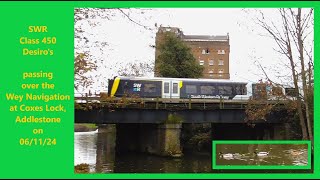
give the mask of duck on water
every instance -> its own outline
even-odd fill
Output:
[[[291,155],[296,156],[303,154],[303,152],[301,151],[295,150],[291,150],[290,153]]]
[[[222,152],[218,153],[220,154],[220,157],[227,158],[232,158],[235,156],[231,153],[229,153],[223,154]]]
[[[233,159],[238,157],[241,156],[239,153],[231,154],[233,153],[228,153],[224,154],[221,152],[219,153],[220,157],[221,157],[225,159]]]
[[[264,157],[269,155],[269,152],[255,152],[257,151],[253,152],[257,155],[255,156]]]
[[[231,159],[235,159],[238,158],[242,156],[241,154],[237,153],[231,154],[233,153],[227,153],[223,154],[222,152],[219,153],[220,157],[220,158],[229,159],[227,160]],[[254,154],[259,157],[267,157],[269,154],[269,152],[259,152],[255,151]]]

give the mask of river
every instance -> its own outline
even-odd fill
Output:
[[[203,173],[214,172],[211,168],[212,160],[210,153],[185,153],[182,158],[170,158],[144,154],[140,153],[131,153],[117,154],[115,151],[115,144],[116,136],[114,132],[75,132],[74,141],[74,166],[83,163],[89,164],[91,174],[92,173],[164,173]],[[217,164],[222,165],[290,165],[303,166],[308,165],[307,146],[303,145],[237,145],[231,144],[229,145],[217,146]],[[261,157],[254,154],[255,151],[269,152],[268,156]],[[222,154],[232,153],[233,157],[226,158]]]
[[[293,166],[291,165],[300,166],[308,166],[308,148],[307,144],[224,144],[222,145],[217,145],[216,158],[217,156],[217,164],[220,165],[262,165]]]

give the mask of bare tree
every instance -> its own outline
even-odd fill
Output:
[[[77,8],[74,10],[75,44],[75,89],[77,90],[80,88],[85,89],[92,85],[96,79],[102,79],[101,74],[96,73],[98,69],[100,70],[107,71],[111,69],[111,67],[108,67],[104,62],[105,59],[112,50],[113,47],[110,44],[110,39],[106,38],[107,39],[97,38],[99,34],[94,34],[91,30],[96,27],[100,26],[106,21],[122,20],[132,24],[140,28],[140,31],[149,31],[156,27],[150,25],[146,25],[146,20],[151,17],[147,14],[154,10],[150,9],[126,8]]]
[[[91,85],[92,83],[91,79],[87,76],[86,75],[87,73],[91,71],[96,70],[97,67],[96,62],[92,62],[87,59],[87,55],[83,53],[80,53],[76,55],[74,63],[74,67],[75,81],[76,82],[74,85],[75,89],[78,89],[79,87],[80,86],[85,88]]]
[[[309,139],[313,140],[313,135],[311,123],[312,119],[310,116],[310,112],[313,108],[309,102],[310,100],[308,97],[313,94],[313,88],[311,84],[313,76],[313,56],[311,55],[313,51],[313,45],[308,46],[307,41],[313,33],[313,9],[303,9],[281,8],[277,10],[281,20],[281,25],[277,25],[275,20],[267,18],[262,10],[258,10],[258,15],[253,20],[258,25],[272,38],[277,45],[276,51],[280,53],[287,61],[291,70],[291,76],[293,81],[295,92],[298,96],[296,101],[297,105],[297,109],[299,116],[303,139]],[[268,81],[272,81],[268,76],[261,65],[259,66],[263,71]],[[299,85],[299,81],[303,82],[301,87],[301,82]],[[303,89],[300,93],[299,89]],[[308,59],[305,59],[307,55]]]
[[[133,76],[140,77],[147,76],[147,74],[152,73],[154,70],[154,63],[140,62],[129,62],[131,63],[124,64],[118,71],[118,75],[121,76]]]

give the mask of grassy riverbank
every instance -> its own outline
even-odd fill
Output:
[[[85,124],[80,123],[76,123],[74,126],[74,131],[77,132],[82,132],[95,131],[97,128],[98,127],[94,124],[87,124],[83,123]]]

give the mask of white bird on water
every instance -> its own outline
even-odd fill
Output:
[[[233,154],[229,153],[224,154],[221,152],[219,153],[221,157],[225,158],[229,158],[227,159],[232,158],[235,156]]]
[[[237,159],[241,157],[241,154],[237,153],[234,154],[230,153],[223,154],[222,152],[218,153],[220,154],[220,157],[226,159],[226,160]]]
[[[264,156],[268,156],[269,154],[269,152],[255,152],[257,151],[253,152],[258,156],[260,157]]]

